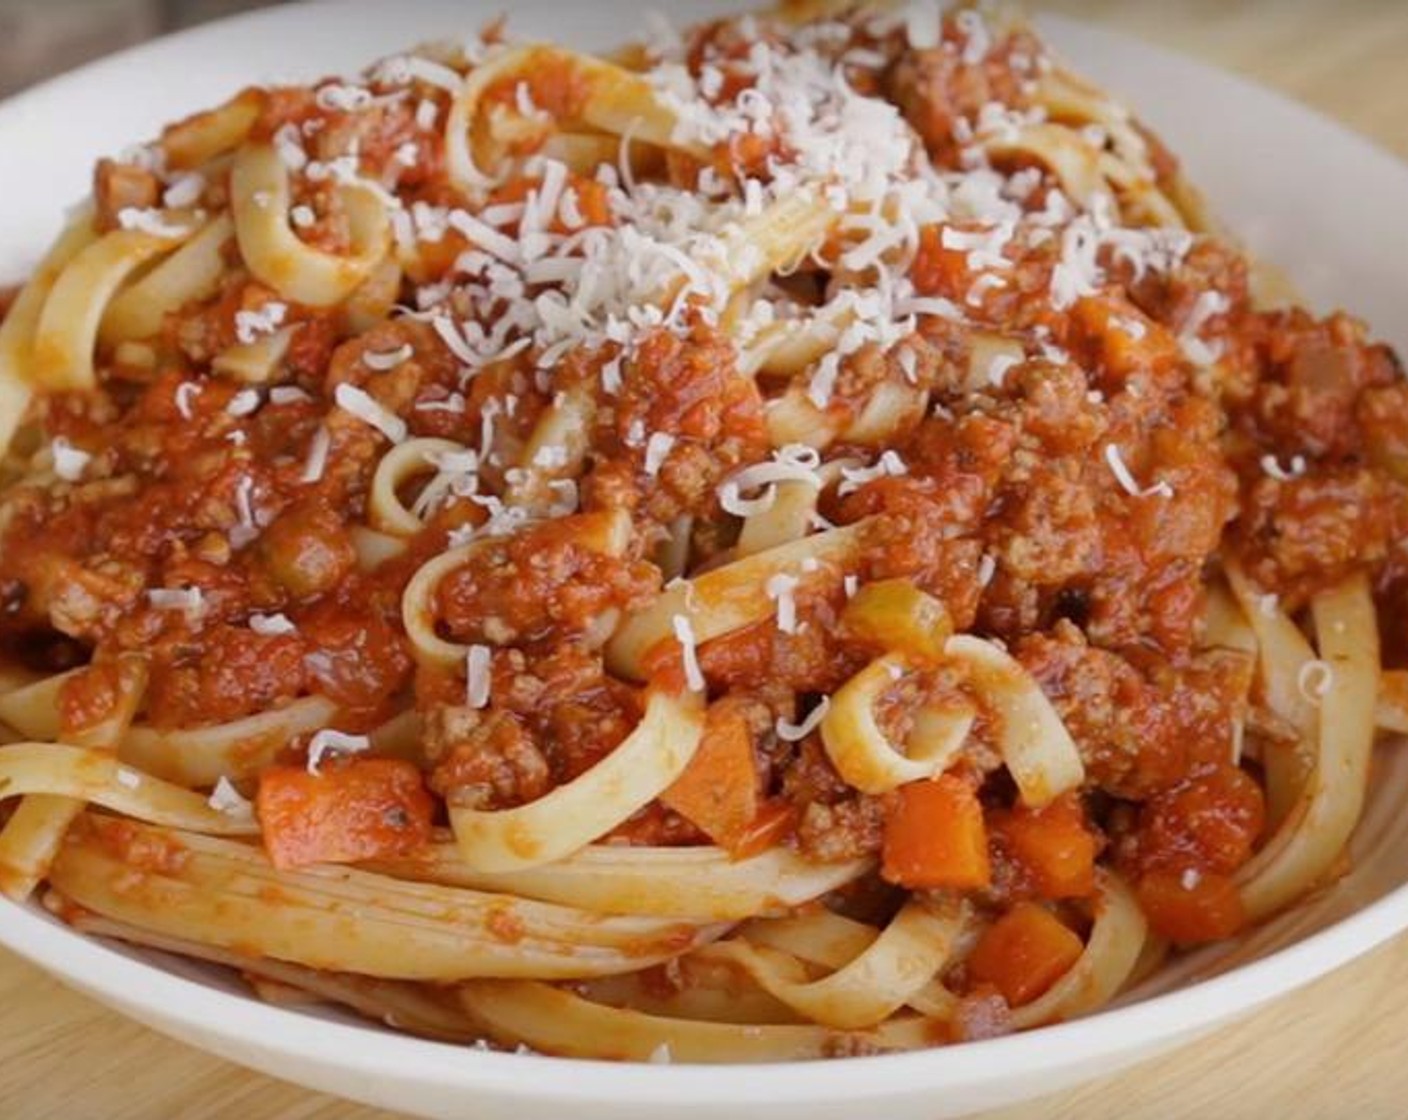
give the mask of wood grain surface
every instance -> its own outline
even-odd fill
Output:
[[[1206,1117],[1376,1120],[1408,1115],[1408,1066],[1401,1044],[1408,1029],[1408,937],[1202,1041],[1081,1089],[990,1115],[986,1120],[1079,1120]],[[241,1069],[123,1020],[0,950],[0,1116],[8,1120],[67,1120],[78,1116],[114,1120],[252,1120],[394,1120],[394,1115],[337,1101]],[[1261,81],[1323,111],[1408,159],[1408,2],[1392,0],[1056,0],[1039,6],[1110,26],[1188,53]]]

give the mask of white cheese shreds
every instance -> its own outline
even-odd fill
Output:
[[[268,398],[271,403],[278,405],[306,402],[311,402],[313,398],[304,390],[296,386],[276,386],[269,390]]]
[[[1272,478],[1282,482],[1288,482],[1303,476],[1307,469],[1307,462],[1304,456],[1298,454],[1293,456],[1287,466],[1283,466],[1276,456],[1269,454],[1261,456],[1260,465],[1263,472]]]
[[[285,321],[288,311],[287,305],[277,301],[270,301],[257,310],[240,310],[235,313],[235,331],[237,340],[242,344],[248,345],[267,335],[274,333]]]
[[[692,625],[687,616],[677,614],[672,617],[672,629],[674,636],[681,647],[683,665],[687,687],[692,691],[703,692],[706,687],[706,682],[698,661],[696,641]]]
[[[755,464],[737,471],[719,486],[717,492],[722,510],[734,516],[747,517],[766,512],[776,502],[776,483],[791,481],[807,483],[820,487],[821,481],[818,471],[821,455],[814,449],[802,444],[790,444],[773,451],[773,461]],[[755,490],[762,491],[757,497],[748,498],[743,495]]]
[[[162,201],[165,207],[173,209],[182,209],[191,207],[200,201],[206,188],[206,181],[204,176],[198,172],[188,172],[177,177],[164,191]]]
[[[250,415],[257,411],[261,402],[260,391],[250,388],[239,390],[232,398],[225,409],[227,415],[236,418],[242,418]]]
[[[207,801],[210,808],[238,820],[253,820],[253,806],[234,786],[226,777],[221,775]]]
[[[308,229],[317,223],[317,215],[313,208],[305,204],[299,204],[290,209],[290,221],[296,228]]]
[[[51,450],[55,474],[64,481],[75,482],[80,480],[92,458],[91,454],[73,446],[68,440],[61,436],[52,441]]]
[[[796,742],[805,738],[817,728],[825,717],[830,707],[830,697],[824,695],[800,723],[795,724],[783,718],[779,718],[775,724],[775,731],[779,739],[788,742]]]
[[[309,449],[303,470],[300,476],[300,482],[307,484],[316,483],[322,479],[331,445],[330,435],[326,427],[319,427],[310,441]]]
[[[124,230],[138,232],[162,239],[180,239],[190,234],[190,227],[182,223],[170,221],[161,210],[128,207],[119,211],[117,215],[118,225]]]
[[[1297,676],[1297,686],[1300,693],[1309,702],[1317,706],[1333,683],[1334,673],[1331,664],[1321,660],[1309,660],[1302,665]]]
[[[307,759],[307,771],[311,774],[317,775],[324,756],[330,753],[346,754],[364,752],[372,746],[368,736],[348,734],[331,729],[324,729],[315,733],[309,741]]]
[[[319,88],[315,96],[316,105],[325,110],[347,112],[354,112],[369,107],[374,100],[372,92],[364,88],[333,83]]]
[[[465,80],[453,69],[425,58],[413,55],[408,55],[388,59],[379,66],[374,74],[375,80],[383,85],[394,86],[405,86],[417,81],[457,94]]]
[[[115,775],[118,784],[128,789],[134,790],[140,787],[141,783],[141,775],[135,771],[124,767],[119,767]]]
[[[362,356],[362,361],[368,368],[378,372],[385,372],[396,368],[411,358],[414,354],[414,348],[409,342],[393,350],[389,351],[365,351]]]
[[[846,599],[852,599],[859,590],[859,577],[853,574],[849,574],[843,577],[843,589]]]
[[[1279,595],[1272,593],[1260,595],[1257,600],[1259,612],[1264,616],[1271,617],[1275,615],[1279,608]]]
[[[174,394],[174,401],[177,411],[183,419],[188,421],[194,418],[192,410],[192,398],[201,392],[201,386],[194,382],[181,382],[176,388]]]
[[[898,477],[908,473],[907,466],[895,450],[886,450],[873,466],[861,468],[843,467],[841,471],[842,481],[837,489],[837,493],[843,496],[858,490],[863,486],[884,477]]]
[[[417,127],[423,131],[431,131],[435,129],[438,119],[439,109],[435,102],[428,99],[423,99],[417,105],[415,112],[415,120]]]
[[[986,553],[981,556],[976,574],[980,587],[988,587],[997,573],[997,562],[993,555]]]
[[[1148,487],[1140,487],[1124,461],[1119,447],[1112,443],[1106,445],[1104,454],[1107,463],[1121,488],[1131,496],[1140,498],[1154,496],[1165,498],[1173,498],[1173,487],[1165,480],[1160,480]]]
[[[646,474],[652,477],[656,477],[669,456],[675,444],[676,440],[674,436],[664,432],[655,432],[650,435],[646,443],[644,455],[644,469]]]
[[[153,609],[168,611],[180,611],[190,614],[199,614],[204,608],[204,600],[201,590],[195,586],[185,588],[155,588],[147,591],[147,599]]]
[[[786,634],[795,634],[798,630],[795,591],[800,581],[797,577],[784,573],[777,573],[768,579],[765,585],[765,592],[770,600],[776,602],[776,619],[778,630]]]
[[[469,647],[466,657],[466,701],[469,708],[481,709],[487,706],[490,697],[492,652],[489,646],[475,643]]]
[[[671,1064],[673,1060],[671,1046],[667,1043],[661,1043],[651,1051],[647,1059],[650,1064]]]
[[[401,443],[407,438],[408,430],[405,421],[388,410],[364,390],[344,381],[338,385],[335,391],[336,404],[349,413],[380,432],[393,443]]]
[[[279,636],[296,632],[296,626],[287,616],[281,613],[271,615],[255,614],[249,618],[249,627],[251,631],[262,636]]]

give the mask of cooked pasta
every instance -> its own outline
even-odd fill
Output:
[[[231,966],[275,1003],[329,1002],[426,1037],[589,1058],[739,1062],[855,1055],[946,1044],[1050,1023],[1099,1009],[1175,950],[1233,936],[1337,878],[1363,804],[1377,736],[1408,731],[1401,606],[1408,600],[1408,387],[1396,358],[1353,319],[1260,302],[1247,255],[1215,226],[1165,146],[1119,103],[1070,72],[1019,18],[987,8],[789,0],[773,11],[721,20],[600,58],[488,31],[383,60],[359,79],[251,89],[96,167],[93,194],[6,309],[0,329],[0,890],[17,902],[33,896],[80,930]]]

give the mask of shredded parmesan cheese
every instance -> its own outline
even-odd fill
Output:
[[[308,743],[307,772],[317,776],[324,756],[330,753],[358,753],[368,750],[371,745],[370,739],[363,735],[352,735],[330,729],[323,729],[314,734]]]
[[[797,742],[807,737],[819,726],[829,710],[831,701],[829,696],[824,696],[807,714],[801,722],[795,724],[781,717],[775,722],[775,732],[778,738],[786,742]]]
[[[347,382],[341,382],[334,391],[336,404],[349,413],[380,432],[393,443],[401,443],[407,438],[408,430],[405,421],[388,410],[364,390]]]
[[[706,687],[706,682],[698,661],[696,643],[692,624],[687,616],[677,614],[672,617],[672,629],[674,636],[680,645],[687,687],[692,691],[703,692]]]
[[[491,686],[491,662],[492,652],[489,646],[475,643],[469,647],[466,657],[466,694],[468,707],[475,709],[482,709],[488,705]]]
[[[91,454],[73,446],[68,440],[61,436],[52,440],[51,449],[55,474],[64,481],[75,482],[80,480],[92,458]]]
[[[414,354],[414,348],[409,342],[391,351],[382,352],[374,351],[365,351],[362,356],[362,363],[375,372],[384,372],[396,368],[411,358]]]
[[[657,476],[668,457],[676,442],[676,438],[671,434],[660,432],[655,432],[650,435],[646,443],[644,455],[644,469],[646,474],[652,477]]]
[[[765,585],[765,594],[776,603],[776,618],[778,630],[786,634],[796,634],[798,629],[795,596],[795,590],[800,581],[797,577],[784,573],[778,573],[769,578]]]
[[[221,775],[207,801],[210,808],[238,820],[253,820],[253,806],[234,786],[226,777]]]
[[[249,619],[249,627],[254,633],[264,636],[278,636],[296,632],[296,625],[285,615],[280,613],[270,615],[254,614]]]
[[[1146,488],[1141,488],[1124,461],[1119,447],[1112,443],[1105,446],[1105,459],[1121,488],[1131,496],[1139,498],[1156,496],[1167,499],[1173,497],[1174,492],[1172,486],[1165,480],[1161,480]]]
[[[1309,660],[1302,665],[1297,675],[1297,687],[1301,694],[1308,702],[1318,705],[1333,684],[1334,674],[1332,666],[1327,662],[1320,660]]]
[[[843,480],[837,488],[837,494],[844,496],[858,490],[863,486],[884,477],[898,477],[908,473],[908,467],[894,450],[885,450],[873,466],[862,468],[843,467],[841,471]]]
[[[1307,469],[1307,462],[1303,455],[1296,455],[1291,458],[1289,466],[1284,467],[1275,455],[1267,454],[1261,457],[1260,465],[1263,472],[1277,481],[1290,482],[1304,475]]]

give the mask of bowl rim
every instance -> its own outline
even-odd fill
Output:
[[[71,930],[28,906],[0,899],[0,942],[56,978],[123,1006],[130,1006],[137,991],[141,1003],[160,1007],[162,1019],[223,1038],[253,1040],[256,1047],[328,1067],[345,1066],[354,1054],[360,1075],[401,1081],[408,1077],[450,1089],[478,1088],[546,1103],[583,1102],[626,1105],[667,1105],[700,1093],[712,1106],[794,1104],[823,1097],[831,1101],[873,1100],[917,1089],[959,1088],[987,1080],[995,1071],[1020,1070],[1025,1075],[1072,1068],[1096,1055],[1109,1053],[1111,1040],[1125,1039],[1129,1049],[1158,1042],[1248,1011],[1305,985],[1383,943],[1408,926],[1408,884],[1313,934],[1218,976],[1077,1019],[1000,1037],[950,1046],[829,1061],[795,1061],[726,1066],[747,1076],[721,1079],[715,1065],[634,1063],[496,1051],[396,1034],[375,1026],[332,1021],[276,1006],[186,978],[116,950],[101,939]],[[540,1069],[558,1075],[526,1080],[523,1073]]]
[[[823,1098],[838,1102],[876,1101],[895,1094],[978,1085],[1000,1072],[1019,1071],[1025,1076],[1073,1069],[1100,1056],[1155,1046],[1238,1015],[1311,983],[1408,929],[1407,882],[1309,935],[1221,974],[1080,1018],[1006,1036],[931,1049],[831,1061],[781,1062],[729,1066],[747,1076],[720,1077],[717,1065],[629,1063],[502,1052],[396,1034],[378,1027],[311,1016],[189,978],[114,949],[106,940],[74,931],[29,905],[0,898],[0,944],[61,982],[82,989],[133,1016],[146,1005],[173,1038],[176,1025],[255,1050],[334,1069],[355,1061],[360,1075],[396,1082],[411,1078],[447,1090],[484,1090],[532,1102],[668,1106],[692,1097],[716,1107],[800,1104]],[[1216,80],[1222,87],[1296,114],[1305,127],[1334,131],[1338,142],[1355,146],[1357,156],[1402,174],[1408,167],[1387,149],[1314,108],[1208,63],[1085,21],[1041,12],[1038,25],[1080,33],[1110,45],[1133,43],[1149,57]],[[68,86],[117,74],[151,49],[181,50],[203,39],[303,10],[334,7],[340,0],[303,0],[294,4],[233,15],[117,52],[0,100],[0,117],[41,111],[48,97]],[[549,7],[566,0],[517,0],[525,6]],[[523,1077],[539,1070],[554,1076]]]

